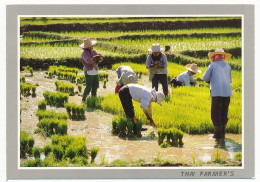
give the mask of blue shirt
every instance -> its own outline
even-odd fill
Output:
[[[232,81],[231,74],[231,67],[224,61],[217,61],[212,63],[208,66],[208,67],[203,76],[203,80],[207,82],[210,82],[210,89],[211,97],[218,97],[216,96],[225,97],[230,97],[232,96],[231,81]]]

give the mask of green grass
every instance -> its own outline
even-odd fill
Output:
[[[240,19],[240,17],[173,17],[175,18],[167,17],[158,17],[154,18],[150,17],[123,17],[125,18],[119,17],[88,17],[90,18],[84,17],[21,17],[20,22],[21,25],[27,24],[36,25],[42,25],[61,23],[95,23],[116,22],[130,22],[155,21],[173,21],[171,22],[180,21],[185,21],[190,20],[188,21],[208,20],[221,20],[236,19]]]

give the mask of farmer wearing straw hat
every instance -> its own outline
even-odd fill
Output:
[[[146,67],[149,71],[150,75],[150,78],[152,82],[152,88],[155,88],[156,91],[158,91],[158,82],[160,81],[161,85],[162,83],[163,91],[164,95],[167,96],[168,94],[168,83],[167,76],[168,72],[167,67],[167,58],[165,54],[161,52],[164,49],[160,48],[160,44],[152,44],[152,47],[149,49],[147,50],[151,52],[152,53],[148,55],[146,62]]]
[[[196,78],[195,80],[194,75],[197,73],[201,73],[201,71],[197,66],[197,64],[191,63],[193,64],[188,64],[184,67],[188,70],[178,75],[177,79],[175,78],[174,78],[170,81],[171,85],[173,85],[175,87],[180,86],[184,86],[184,85],[188,86],[195,85],[196,81]]]
[[[164,100],[165,96],[164,94],[160,92],[156,92],[156,90],[152,89],[152,90],[145,87],[141,85],[135,84],[128,84],[124,86],[119,90],[119,96],[125,113],[127,117],[132,119],[135,124],[137,121],[135,114],[135,111],[133,106],[132,99],[141,103],[141,107],[150,123],[151,126],[156,127],[156,126],[152,118],[152,113],[151,102],[157,102],[160,106],[163,100]]]
[[[138,81],[138,77],[131,67],[130,66],[126,66],[122,65],[123,66],[119,66],[116,70],[117,76],[118,74],[118,79],[117,84],[115,89],[115,93],[118,93],[120,88],[125,85],[131,83],[137,83]]]
[[[230,97],[232,96],[231,81],[232,81],[231,74],[231,68],[227,62],[224,61],[228,59],[233,55],[227,53],[226,54],[222,48],[217,48],[214,52],[210,52],[208,53],[208,57],[213,61],[208,67],[203,76],[203,80],[210,83],[210,93],[212,98],[211,109],[211,118],[213,122],[215,130],[214,136],[212,137],[217,138],[225,138],[225,131],[226,125],[228,121],[228,110],[230,102]]]
[[[93,51],[93,47],[97,42],[97,40],[95,39],[85,38],[83,43],[79,45],[83,50],[82,55],[81,53],[82,58],[82,62],[84,66],[83,68],[85,76],[86,84],[86,86],[83,95],[82,101],[85,101],[86,98],[89,94],[91,91],[91,96],[96,96],[97,94],[97,90],[99,86],[98,69],[98,62],[102,60],[102,55],[98,54],[94,49]]]

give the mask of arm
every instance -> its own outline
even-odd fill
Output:
[[[212,65],[210,64],[205,72],[203,76],[203,80],[208,83],[209,82],[210,82],[212,71]]]
[[[86,64],[91,66],[91,65],[95,64],[95,61],[92,56],[91,56],[84,51],[82,54],[82,58],[83,60]],[[95,54],[98,54],[96,52],[95,50]]]
[[[153,65],[151,61],[152,61],[151,55],[148,55],[146,62],[146,68],[149,69],[152,67],[153,67]]]

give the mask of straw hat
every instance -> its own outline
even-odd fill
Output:
[[[208,53],[208,57],[211,59],[214,55],[219,54],[224,55],[225,56],[224,60],[230,59],[229,58],[233,55],[228,53],[227,52],[226,54],[222,48],[218,48],[214,51],[216,52],[210,52]]]
[[[152,52],[159,52],[163,51],[163,48],[160,48],[160,44],[156,43],[151,45],[153,46],[147,50],[149,51]]]
[[[84,49],[92,46],[96,44],[97,42],[97,40],[95,39],[85,38],[82,44],[79,45],[80,47]]]
[[[122,83],[125,85],[131,83],[137,83],[138,82],[138,78],[137,75],[130,72],[126,72],[126,73],[122,75]]]
[[[156,100],[157,98],[157,103],[162,106],[162,104],[161,104],[164,99],[165,99],[165,95],[161,92],[155,92],[157,91],[153,89],[151,92],[151,94],[152,100]]]
[[[185,67],[186,69],[195,73],[201,73],[201,70],[196,66],[198,65],[193,63],[191,64],[187,64]]]

